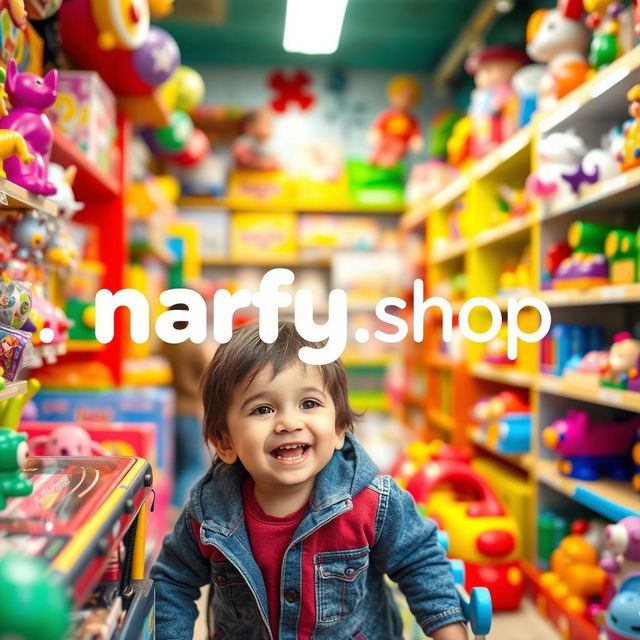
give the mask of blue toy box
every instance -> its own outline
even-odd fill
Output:
[[[37,410],[37,419],[42,421],[113,422],[154,423],[157,428],[156,438],[157,448],[157,467],[169,477],[173,477],[174,418],[175,402],[173,389],[166,387],[137,387],[105,391],[79,391],[44,389],[31,400]]]

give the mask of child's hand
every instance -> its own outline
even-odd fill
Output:
[[[466,626],[462,623],[454,623],[440,628],[433,632],[432,636],[433,640],[467,640],[468,636],[467,637]]]

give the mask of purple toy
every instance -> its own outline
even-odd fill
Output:
[[[562,457],[560,469],[563,475],[584,480],[597,480],[601,473],[606,473],[614,479],[627,480],[632,477],[633,470],[630,452],[640,424],[640,417],[622,422],[613,422],[591,423],[588,414],[583,411],[569,410],[565,418],[558,420],[543,430],[542,439],[545,446],[556,450]]]
[[[605,540],[607,548],[616,554],[612,557],[606,557],[601,560],[600,566],[609,573],[626,575],[631,572],[640,572],[640,517],[628,516],[617,523],[605,527]]]
[[[35,156],[35,160],[27,165],[23,165],[18,157],[13,156],[5,159],[4,168],[8,179],[32,192],[44,195],[53,195],[56,191],[56,186],[48,180],[48,164],[53,136],[51,124],[44,111],[54,104],[57,93],[57,70],[50,70],[44,78],[27,72],[19,73],[14,60],[10,60],[7,69],[5,88],[12,107],[8,115],[0,119],[0,129],[10,129],[19,133],[24,137],[30,153]]]

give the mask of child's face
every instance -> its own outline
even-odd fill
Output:
[[[344,429],[336,427],[334,402],[324,387],[320,369],[296,363],[273,377],[271,364],[263,367],[247,387],[243,382],[234,389],[227,416],[228,442],[214,444],[224,462],[233,463],[238,457],[255,482],[256,494],[286,492],[302,490],[311,494],[315,477],[331,458],[335,450],[341,448],[344,442]]]

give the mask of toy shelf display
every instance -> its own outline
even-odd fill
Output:
[[[640,169],[600,165],[600,180],[586,180],[588,158],[602,164],[601,139],[614,134],[627,117],[628,92],[640,82],[640,47],[636,47],[609,65],[465,171],[436,195],[415,204],[402,217],[403,238],[410,243],[410,270],[426,282],[427,295],[449,298],[456,317],[465,299],[479,295],[492,299],[504,314],[509,297],[537,296],[549,306],[553,319],[549,334],[540,344],[520,344],[516,361],[507,360],[503,334],[485,345],[458,340],[455,318],[453,342],[442,343],[439,313],[427,312],[424,343],[405,345],[403,374],[408,386],[401,399],[399,415],[418,439],[439,439],[474,449],[473,467],[487,478],[517,521],[523,536],[522,567],[539,611],[555,623],[569,640],[597,640],[598,626],[583,612],[576,612],[546,580],[549,556],[540,553],[548,538],[547,518],[590,517],[612,522],[640,514],[640,447],[638,440],[640,393],[634,363],[621,371],[594,366],[593,358],[635,350],[639,323],[640,275],[638,268]],[[573,188],[555,195],[538,195],[525,204],[526,186],[545,169],[539,153],[561,148],[569,138],[582,144],[584,158]],[[582,458],[607,449],[612,464],[584,463]],[[517,214],[505,215],[504,200],[523,203]],[[479,309],[470,316],[476,332],[487,320]],[[520,323],[537,323],[537,312]],[[580,444],[573,450],[569,444],[575,437]],[[422,256],[414,247],[422,244]]]

